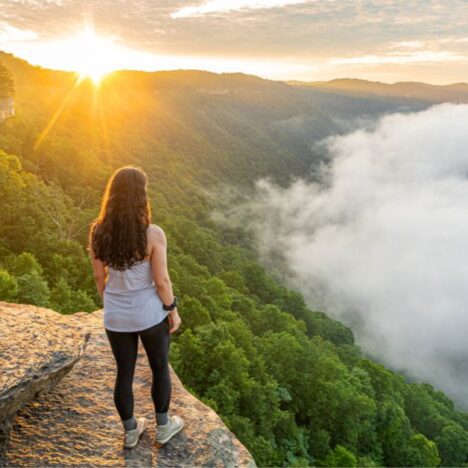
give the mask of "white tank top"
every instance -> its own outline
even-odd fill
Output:
[[[168,313],[162,308],[163,303],[158,294],[154,283],[150,260],[143,260],[122,271],[108,267],[108,276],[103,295],[103,307],[104,311],[103,318],[104,327],[112,331],[132,332],[141,331],[159,323],[164,320]]]

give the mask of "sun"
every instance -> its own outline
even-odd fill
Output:
[[[80,34],[70,39],[69,44],[70,49],[73,59],[72,67],[79,75],[80,80],[90,78],[95,85],[99,85],[102,79],[108,74],[116,70],[117,66],[119,50],[115,45],[113,39],[98,36],[92,27],[86,27]]]

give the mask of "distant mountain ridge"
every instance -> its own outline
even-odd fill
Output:
[[[390,83],[354,78],[338,78],[326,81],[272,80],[239,72],[218,73],[201,70],[187,70],[156,71],[152,72],[129,70],[119,70],[105,80],[113,80],[119,77],[146,82],[151,82],[160,86],[169,86],[173,88],[197,89],[201,92],[205,91],[209,94],[224,94],[226,90],[230,91],[244,89],[258,90],[265,86],[273,87],[279,90],[285,90],[289,87],[296,88],[303,88],[316,91],[324,91],[358,97],[375,97],[413,99],[432,102],[468,102],[468,83],[462,82],[445,85],[438,85],[414,81],[406,81]],[[43,84],[51,84],[66,78],[73,78],[76,74],[72,72],[48,69],[37,66],[33,66],[26,61],[6,52],[0,51],[0,61],[7,65],[14,74],[18,84],[23,86],[36,72],[41,74]]]
[[[292,86],[307,88],[335,93],[340,93],[352,96],[372,96],[390,98],[413,99],[432,102],[468,102],[468,83],[463,82],[444,85],[435,85],[422,82],[397,82],[392,84],[351,78],[341,78],[328,81],[315,81],[311,82],[291,81],[286,82]]]

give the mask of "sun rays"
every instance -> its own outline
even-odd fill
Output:
[[[117,69],[120,49],[114,44],[114,39],[97,35],[91,26],[85,26],[83,30],[76,35],[56,43],[50,44],[48,51],[49,56],[59,63],[75,72],[76,76],[57,108],[52,115],[44,129],[39,135],[34,145],[34,150],[38,149],[52,129],[57,121],[72,101],[84,81],[89,80],[93,86],[94,102],[98,103],[99,88],[103,79]]]
[[[75,63],[74,68],[79,75],[80,79],[90,78],[95,85],[99,85],[100,81],[108,74],[117,69],[118,57],[120,52],[118,47],[114,43],[112,38],[101,37],[97,35],[92,27],[87,26],[80,34],[70,40],[70,46],[73,51]]]

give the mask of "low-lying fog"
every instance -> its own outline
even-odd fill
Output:
[[[420,112],[385,116],[371,129],[362,129],[347,135],[329,138],[325,145],[332,161],[322,173],[319,182],[312,183],[299,179],[287,188],[282,188],[265,179],[257,181],[256,196],[225,214],[226,219],[240,221],[248,216],[250,225],[261,247],[261,253],[266,262],[272,251],[280,249],[295,278],[292,285],[303,293],[311,307],[324,310],[330,315],[352,326],[359,344],[365,352],[396,370],[402,371],[418,380],[428,381],[446,392],[463,406],[468,406],[468,105],[441,104]]]

